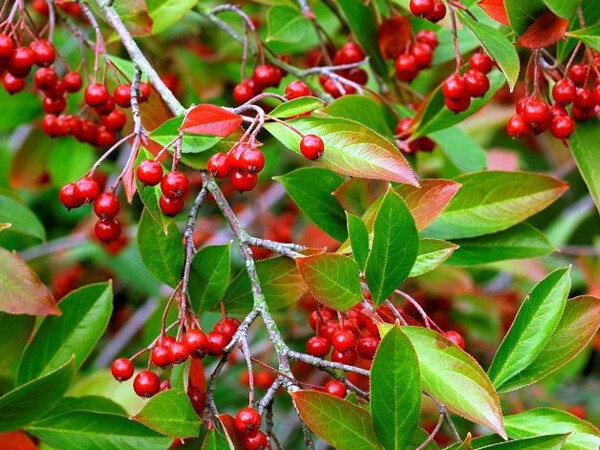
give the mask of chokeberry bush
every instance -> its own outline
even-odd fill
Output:
[[[232,2],[203,0],[0,0],[0,450],[324,449],[359,450],[505,449],[590,450],[599,449],[600,387],[600,219],[600,9],[597,0],[264,0]]]

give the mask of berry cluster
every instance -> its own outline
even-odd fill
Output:
[[[255,68],[251,77],[244,80],[233,88],[233,98],[236,103],[241,104],[245,103],[261,93],[262,93],[265,88],[272,87],[277,87],[280,83],[285,73],[277,66],[270,64],[262,64]]]
[[[229,177],[231,183],[234,188],[241,192],[250,191],[255,187],[258,181],[258,173],[263,170],[265,163],[265,158],[263,153],[258,147],[256,143],[244,142],[240,142],[226,153],[216,153],[212,155],[207,164],[207,170],[215,177],[221,179]]]
[[[365,59],[365,54],[359,45],[353,42],[348,42],[341,47],[336,53],[334,57],[333,64],[337,66],[359,63]],[[323,73],[318,79],[325,92],[335,98],[356,93],[356,89],[352,86],[341,82]],[[351,69],[336,71],[338,75],[359,85],[364,86],[368,81],[368,74],[364,69],[356,67]],[[341,89],[343,86],[343,92]]]
[[[407,51],[398,55],[395,61],[396,73],[397,79],[404,82],[410,82],[416,78],[421,70],[431,67],[433,59],[433,53],[439,44],[438,39],[434,31],[428,30],[422,30],[415,35],[415,42],[408,47]]]
[[[493,69],[493,62],[489,56],[480,51],[472,56],[470,60],[470,64],[471,68],[463,75],[457,72],[449,76],[445,81],[443,85],[442,90],[447,108],[455,113],[459,113],[467,110],[471,103],[471,98],[477,98],[485,96],[490,87],[490,83],[487,74]]]
[[[236,430],[243,438],[243,446],[244,450],[263,450],[268,448],[268,441],[267,437],[260,429],[262,422],[260,414],[253,408],[248,407],[240,410],[237,414],[234,422]]]
[[[442,20],[446,15],[446,7],[442,0],[410,0],[409,7],[411,13],[418,17],[423,18],[433,23],[436,23]]]
[[[136,174],[139,181],[145,186],[155,186],[160,183],[162,194],[159,200],[159,206],[162,212],[168,216],[176,216],[183,208],[185,203],[184,200],[189,191],[190,185],[188,178],[185,174],[179,171],[170,171],[163,175],[163,170],[161,165],[158,161],[152,160],[143,160],[137,168]]]
[[[412,119],[408,118],[400,120],[395,130],[397,138],[401,141],[403,141],[400,146],[401,151],[406,154],[414,154],[420,151],[425,152],[431,152],[435,147],[435,142],[431,139],[427,137],[421,137],[410,141],[411,134],[409,130],[412,124]]]

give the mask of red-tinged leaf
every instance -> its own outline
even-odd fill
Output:
[[[343,183],[333,192],[333,196],[337,198],[339,202],[346,211],[355,215],[362,216],[373,202],[387,191],[389,184],[380,180],[370,180],[359,178],[352,178]]]
[[[25,432],[21,431],[14,431],[12,432],[4,433],[0,433],[0,449],[5,450],[37,450],[38,448],[36,444],[32,440]]]
[[[225,414],[221,414],[217,416],[225,432],[225,435],[229,443],[231,448],[235,450],[243,450],[243,443],[242,439],[238,434],[235,427],[235,419],[231,415]]]
[[[531,26],[522,34],[517,43],[526,48],[537,49],[544,48],[553,45],[564,37],[568,27],[569,21],[561,18],[548,10],[535,20]]]
[[[38,277],[17,254],[0,248],[0,312],[5,312],[11,314],[24,314],[40,316],[55,315],[60,315],[60,312],[56,306],[55,301],[52,295]]]
[[[137,188],[135,172],[135,164],[137,152],[140,149],[136,149],[136,155],[132,155],[128,160],[126,167],[124,169],[123,183],[123,187],[128,203],[131,204],[135,195]]]
[[[597,259],[590,256],[581,256],[578,261],[590,295],[600,297],[600,260]]]
[[[151,34],[152,31],[153,21],[148,12],[148,9],[145,0],[119,0],[114,3],[114,8],[126,26],[129,33],[134,36],[143,36]]]
[[[315,434],[338,450],[379,450],[380,446],[372,426],[370,414],[364,409],[345,400],[317,391],[299,391],[291,393],[296,408],[301,418]]]
[[[504,25],[509,26],[509,21],[504,4],[504,0],[481,0],[478,4],[487,14],[490,17],[494,20]]]
[[[378,36],[379,46],[382,56],[386,59],[394,59],[405,50],[406,46],[410,39],[411,35],[411,21],[405,16],[398,16],[386,19],[385,19],[378,28]]]
[[[441,214],[457,192],[461,185],[453,181],[441,179],[424,179],[420,181],[421,183],[421,188],[416,188],[412,186],[404,185],[398,187],[394,190],[403,198],[415,220],[417,228],[420,232],[431,223]]]
[[[241,116],[230,112],[220,107],[210,104],[202,104],[195,107],[188,112],[180,129],[180,131],[191,134],[196,134],[209,135],[221,137],[227,137],[236,131],[241,125],[243,120]]]

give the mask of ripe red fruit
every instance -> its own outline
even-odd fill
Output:
[[[78,189],[74,183],[68,183],[61,188],[59,192],[59,200],[66,208],[71,209],[77,208],[83,204],[83,200],[79,193]]]
[[[574,84],[578,86],[582,86],[585,82],[587,77],[588,70],[588,66],[582,63],[580,64],[575,64],[570,67],[568,74],[569,78],[572,80]]]
[[[423,43],[428,44],[432,51],[436,50],[434,49],[439,45],[439,41],[435,32],[431,30],[420,30],[415,36],[415,41],[419,43]]]
[[[42,101],[42,106],[45,112],[49,114],[59,114],[63,112],[66,108],[66,101],[64,97],[56,99],[51,98],[45,95]]]
[[[155,345],[151,352],[151,362],[156,366],[163,368],[169,366],[171,363],[170,353],[168,347],[161,345]]]
[[[379,340],[377,338],[370,336],[358,339],[357,348],[358,354],[363,358],[367,360],[371,360],[373,359],[379,344]]]
[[[184,173],[177,171],[171,171],[164,175],[161,181],[161,189],[164,196],[171,199],[177,199],[185,197],[189,191],[189,181],[187,177]]]
[[[415,58],[417,65],[418,69],[424,69],[430,67],[433,59],[433,53],[430,46],[424,43],[418,43],[418,42],[412,46],[410,50],[410,54]]]
[[[412,81],[418,74],[418,67],[416,58],[412,54],[408,54],[401,54],[395,59],[396,75],[397,79],[401,81],[408,82]]]
[[[171,199],[162,195],[159,199],[159,207],[163,214],[167,216],[174,217],[183,209],[185,204],[183,198]]]
[[[224,336],[229,342],[237,331],[240,325],[240,320],[233,318],[227,318],[218,322],[214,327],[214,331]]]
[[[171,336],[167,335],[163,335],[158,338],[156,342],[156,345],[160,345],[165,347],[167,348],[171,346],[175,341],[175,339]]]
[[[46,96],[54,99],[63,98],[65,95],[65,84],[63,81],[59,80],[52,87],[44,92]]]
[[[310,355],[317,357],[325,357],[329,353],[330,349],[330,343],[325,338],[317,336],[313,336],[307,341],[306,348],[306,352]]]
[[[282,77],[282,73],[280,69],[274,65],[266,64],[258,66],[254,69],[252,77],[255,82],[260,86],[265,87],[274,87],[278,86],[280,82]]]
[[[300,80],[296,80],[287,85],[285,89],[285,95],[288,100],[290,100],[302,97],[311,95],[311,92],[309,88],[304,82]]]
[[[234,170],[230,175],[230,181],[233,187],[240,192],[250,191],[255,187],[258,181],[258,176],[254,173],[243,172],[239,170]]]
[[[344,352],[340,352],[336,350],[334,350],[331,355],[331,361],[348,365],[352,365],[356,364],[358,357],[357,350],[349,350]]]
[[[572,134],[575,130],[575,121],[568,115],[563,115],[554,117],[550,125],[550,131],[553,136],[558,139],[569,139]]]
[[[3,78],[2,81],[3,86],[7,93],[12,95],[20,92],[24,90],[25,86],[25,80],[22,78],[15,78],[11,73],[6,73]]]
[[[111,96],[109,96],[108,101],[102,105],[93,109],[99,115],[104,116],[109,114],[114,111],[116,106],[116,102],[114,100]]]
[[[331,342],[335,350],[339,352],[344,352],[356,348],[356,336],[349,330],[345,329],[335,332],[331,338]]]
[[[54,46],[47,40],[42,39],[32,42],[30,46],[33,51],[35,64],[41,67],[46,67],[51,65],[55,60],[56,54]]]
[[[152,396],[159,392],[160,388],[160,381],[158,376],[154,372],[147,370],[141,372],[135,377],[133,385],[135,391],[138,396],[147,398]]]
[[[190,352],[189,348],[185,342],[176,341],[168,348],[169,354],[170,359],[173,364],[179,364],[187,360],[189,356]]]
[[[119,201],[115,195],[111,192],[106,192],[99,195],[96,199],[94,203],[94,211],[97,216],[102,219],[110,218],[114,217],[118,214],[120,207]]]
[[[256,95],[260,93],[260,89],[252,79],[248,79],[243,81],[234,87],[233,92],[233,99],[237,104],[241,104],[245,103],[250,100]]]
[[[464,78],[468,94],[472,97],[482,97],[486,94],[490,87],[490,83],[487,77],[484,73],[477,70],[471,69],[465,73]]]
[[[163,175],[163,170],[161,165],[159,162],[152,160],[145,160],[140,163],[137,169],[136,174],[137,178],[143,185],[148,186],[154,186],[161,182]]]
[[[14,44],[11,37],[4,33],[0,33],[0,58],[10,58],[14,50]]]
[[[364,53],[360,46],[353,42],[348,42],[341,47],[336,54],[334,58],[334,65],[343,65],[356,63],[362,61],[365,57]]]
[[[468,92],[466,82],[463,76],[457,73],[456,73],[449,76],[445,81],[443,85],[442,91],[445,98],[450,100],[459,101],[463,99],[468,96]]]
[[[324,143],[319,136],[309,134],[303,137],[300,143],[300,150],[303,156],[310,160],[316,160],[322,157],[325,148]]]
[[[217,178],[222,179],[230,175],[231,169],[231,163],[229,155],[222,153],[214,153],[209,159],[207,163],[207,169],[213,176]]]
[[[82,203],[88,203],[92,202],[97,198],[100,193],[100,189],[97,182],[93,178],[89,177],[84,177],[77,181],[75,184],[76,191],[78,196],[82,199]]]
[[[591,90],[586,88],[577,88],[575,98],[572,104],[577,108],[583,110],[593,109],[596,105],[593,94]]]
[[[583,109],[576,107],[578,106],[573,105],[571,112],[574,119],[579,122],[584,121],[590,120],[595,117],[595,110],[591,108],[589,109]]]
[[[49,13],[49,7],[45,0],[33,0],[32,5],[33,10],[38,14],[43,15],[48,15]]]
[[[221,356],[223,353],[225,347],[227,346],[228,342],[227,338],[221,334],[215,331],[212,331],[206,335],[207,339],[207,346],[208,354],[215,356]]]
[[[83,82],[81,77],[78,73],[74,72],[70,72],[65,75],[63,79],[65,90],[70,93],[74,93],[78,92],[82,88]]]
[[[207,346],[208,342],[205,333],[200,330],[192,329],[185,332],[182,339],[184,343],[188,346],[190,353],[194,352],[198,352],[202,357],[207,352]]]
[[[127,84],[122,84],[117,87],[113,93],[113,97],[117,105],[123,108],[129,108],[131,105],[131,86]]]
[[[57,116],[52,114],[48,114],[43,117],[41,124],[41,127],[44,133],[51,137],[55,137],[62,134],[63,128],[59,123]]]
[[[551,117],[554,118],[554,117],[567,115],[568,113],[565,107],[559,104],[555,103],[556,104],[551,105],[549,109]]]
[[[340,72],[340,75],[349,80],[361,85],[366,85],[368,81],[368,73],[364,69],[360,68],[353,68],[346,71]]]
[[[506,129],[508,134],[513,138],[522,138],[531,132],[529,125],[529,123],[525,120],[521,114],[515,114],[508,121]]]
[[[162,392],[166,390],[171,389],[171,384],[169,379],[164,379],[160,384],[160,386],[159,391]]]
[[[101,241],[107,243],[115,241],[120,237],[121,233],[121,224],[117,219],[113,218],[107,219],[101,219],[96,222],[94,230],[97,238]]]
[[[544,101],[532,98],[524,104],[522,115],[534,132],[544,131],[550,119],[550,111],[548,105]]]
[[[428,20],[434,23],[441,21],[445,16],[446,14],[446,7],[442,0],[436,0],[434,4],[432,12],[425,18]]]
[[[20,47],[15,49],[11,55],[10,63],[11,73],[13,70],[18,71],[27,71],[34,65],[35,61],[35,55],[33,51],[30,47]]]
[[[264,167],[265,163],[265,159],[264,155],[258,148],[254,147],[249,147],[243,151],[235,154],[234,159],[234,163],[237,169],[245,172],[252,173],[259,173]]]
[[[465,343],[464,339],[461,334],[455,331],[451,330],[445,333],[445,337],[450,341],[459,347],[464,350],[465,348]]]
[[[489,73],[492,69],[494,64],[492,60],[485,52],[479,51],[471,56],[469,62],[472,69],[477,70],[485,74]]]
[[[103,116],[101,120],[104,126],[105,126],[109,129],[117,132],[122,130],[126,123],[127,118],[124,112],[120,110],[114,109],[109,115]]]
[[[445,98],[445,104],[447,108],[455,113],[459,113],[465,111],[469,108],[471,100],[470,96],[466,96],[461,99],[455,100]]]
[[[102,106],[109,102],[111,97],[108,90],[105,85],[98,83],[91,84],[85,89],[84,96],[85,103],[89,106],[93,108],[97,108]]]
[[[410,127],[412,123],[412,119],[408,118],[404,118],[406,119],[401,119],[398,123],[396,127],[395,133],[397,134],[400,139],[405,140],[410,137],[410,133],[406,131],[410,128]]]
[[[268,447],[268,440],[266,436],[262,431],[256,431],[252,433],[244,436],[243,441],[243,446],[244,450],[266,450]]]
[[[434,4],[435,4],[434,0],[410,0],[409,6],[410,12],[416,16],[424,18],[432,13],[434,8]]]
[[[596,80],[594,84],[594,87],[592,91],[594,102],[598,105],[600,105],[600,80]]]
[[[149,98],[152,92],[152,88],[150,84],[145,82],[140,82],[139,87],[139,102],[142,103],[146,102]]]
[[[260,429],[261,423],[261,417],[259,413],[252,408],[247,407],[240,410],[237,414],[235,418],[235,426],[237,431],[242,434],[249,434]]]
[[[567,105],[573,102],[575,98],[576,92],[576,88],[573,82],[568,79],[562,79],[557,81],[552,90],[552,96],[556,103],[563,105]]]
[[[117,143],[118,139],[116,132],[110,129],[105,126],[99,126],[96,130],[96,134],[95,145],[100,148],[109,148]]]
[[[341,382],[337,380],[331,380],[325,384],[324,388],[324,392],[339,398],[345,398],[347,394],[347,389],[345,385]]]
[[[323,326],[321,327],[320,332],[321,336],[328,340],[330,342],[332,341],[332,337],[340,328],[338,324],[336,322],[330,321]]]
[[[36,87],[40,90],[45,91],[50,89],[54,87],[58,81],[58,77],[56,73],[53,68],[43,67],[35,71],[34,78],[34,83]]]
[[[125,358],[117,358],[111,365],[111,372],[113,377],[118,381],[122,382],[130,379],[133,375],[134,371],[134,367],[132,363],[129,359]]]

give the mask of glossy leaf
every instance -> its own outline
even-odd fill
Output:
[[[159,200],[162,195],[160,184],[153,186],[145,186],[138,180],[136,175],[135,179],[137,191],[142,202],[148,213],[161,228],[165,234],[168,232],[168,228],[174,219],[162,213],[159,206]],[[141,162],[148,159],[154,159],[154,155],[153,155],[145,149],[141,147],[135,166],[136,171]],[[167,172],[163,166],[163,173]]]
[[[276,178],[285,188],[288,194],[304,214],[320,228],[336,239],[342,241],[347,238],[345,213],[338,201],[332,194],[344,182],[344,178],[327,169],[314,167],[298,169]]]
[[[365,410],[349,402],[325,393],[309,390],[304,390],[291,393],[296,408],[301,418],[316,435],[338,450],[376,450],[380,449],[373,427],[369,413]]]
[[[73,376],[73,366],[72,360],[41,377],[20,386],[4,394],[0,399],[0,432],[10,431],[22,428],[38,418],[54,406],[61,398],[69,387]]]
[[[146,2],[150,16],[153,19],[152,34],[158,34],[167,30],[178,22],[197,4],[197,0],[146,0]]]
[[[23,314],[41,316],[61,314],[51,294],[38,277],[17,254],[0,248],[0,312],[5,312],[11,314]]]
[[[535,20],[521,36],[517,42],[521,46],[532,49],[541,49],[552,45],[564,38],[566,32],[569,24],[568,21],[559,17],[552,12],[548,10]]]
[[[577,7],[581,4],[581,0],[543,0],[547,7],[555,14],[565,19],[569,19],[573,16],[577,9]]]
[[[474,237],[504,230],[524,220],[543,209],[556,200],[567,188],[566,183],[548,176],[534,173],[490,171],[459,176],[454,180],[463,185],[442,214],[426,230],[427,236],[446,239]]]
[[[429,134],[429,137],[435,141],[446,157],[452,164],[462,172],[472,172],[486,170],[487,158],[486,151],[473,139],[458,127],[451,127],[441,130],[439,130]]]
[[[169,389],[159,393],[150,399],[139,412],[132,417],[132,419],[145,425],[149,428],[158,432],[161,434],[175,438],[198,437],[201,425],[200,419],[191,404],[189,397],[185,392],[174,389]]]
[[[303,134],[314,134],[320,136],[324,142],[325,148],[324,154],[318,163],[338,173],[363,178],[386,180],[409,184],[418,185],[414,173],[395,145],[374,131],[359,123],[346,119],[310,116],[293,120],[289,124],[295,127]],[[299,153],[300,136],[285,126],[277,123],[269,123],[264,126],[269,132],[291,150]]]
[[[574,159],[595,203],[598,210],[600,211],[600,162],[595,151],[598,142],[600,142],[600,126],[597,117],[587,122],[578,123],[575,131],[569,141],[570,146]]]
[[[579,40],[595,50],[600,52],[600,24],[596,24],[589,27],[569,32],[567,36],[573,37]]]
[[[453,181],[441,179],[425,179],[420,180],[421,186],[419,189],[412,186],[404,185],[396,187],[395,192],[399,194],[404,200],[414,218],[418,230],[421,231],[434,221],[444,210],[460,188],[460,184]]]
[[[320,98],[308,96],[293,99],[280,104],[268,114],[271,116],[278,118],[289,118],[304,114],[315,110],[324,106],[324,102]]]
[[[235,419],[231,415],[225,414],[221,414],[217,416],[217,417],[223,428],[230,450],[243,450],[243,444],[242,439],[237,431],[235,427]]]
[[[297,258],[296,261],[300,274],[316,300],[327,306],[344,312],[363,300],[359,277],[359,265],[349,257],[337,254],[319,254],[310,256]]]
[[[369,255],[365,271],[366,279],[375,304],[379,305],[404,281],[409,274],[415,262],[419,245],[418,234],[413,217],[402,198],[390,189],[383,199],[373,225],[373,243]]]
[[[481,0],[476,3],[480,7],[494,20],[504,25],[510,26],[504,4],[504,0]]]
[[[488,373],[495,386],[499,388],[508,380],[522,371],[533,362],[554,332],[560,320],[571,285],[569,268],[562,268],[554,271],[536,285],[521,306],[515,319],[498,350],[490,367]]]
[[[525,2],[521,0],[504,0],[504,3],[508,19],[512,28],[518,36],[525,32],[534,21],[544,13],[547,9],[542,0],[529,0]]]
[[[567,436],[562,434],[553,434],[551,435],[547,435],[521,439],[494,444],[480,448],[484,449],[495,450],[562,450]]]
[[[283,5],[277,5],[269,8],[267,20],[268,30],[267,42],[272,41],[291,43],[302,41],[307,34],[311,32],[312,26],[309,19],[302,14],[298,9]]]
[[[231,243],[218,246],[207,246],[200,249],[194,257],[191,268],[190,275],[190,279],[188,288],[191,301],[195,309],[206,310],[216,306],[222,298],[228,285],[231,270],[230,265],[230,251]]]
[[[151,33],[153,22],[149,14],[145,0],[120,0],[114,2],[114,9],[126,26],[129,33],[134,36],[144,36]]]
[[[351,178],[343,183],[333,194],[338,200],[344,209],[350,213],[358,216],[362,216],[366,212],[370,205],[383,195],[387,191],[389,184],[380,180],[370,180],[358,178]]]
[[[434,269],[447,260],[458,249],[458,245],[446,241],[426,238],[419,240],[418,253],[414,264],[410,272],[409,277],[417,277]]]
[[[215,429],[208,431],[202,446],[201,450],[230,450],[230,447],[226,437],[220,433]]]
[[[44,319],[24,353],[19,366],[17,377],[17,384],[22,384],[48,373],[63,365],[74,355],[74,368],[78,370],[90,354],[107,327],[112,311],[112,284],[108,282],[89,285],[74,291],[60,301],[59,306],[62,315],[58,317],[48,317]]]
[[[5,223],[10,224],[10,231],[33,237],[40,240],[44,240],[46,236],[45,229],[35,214],[27,207],[11,198],[4,195],[0,195],[0,223]]]
[[[173,223],[169,224],[166,235],[161,227],[150,215],[145,209],[141,216],[137,232],[138,248],[143,261],[150,272],[159,280],[174,288],[179,282],[181,278],[184,258],[184,254],[181,234],[177,226]]]
[[[24,92],[17,96],[10,96],[3,88],[0,92],[0,102],[3,106],[3,113],[0,118],[0,131],[12,131],[17,127],[25,123],[28,123],[43,113],[42,107],[38,97],[32,93]]]
[[[4,313],[0,313],[0,355],[3,355],[0,359],[0,376],[3,376],[13,363],[20,357],[31,334],[35,323],[35,317],[30,315],[15,315]]]
[[[557,370],[577,356],[590,342],[600,327],[600,299],[592,296],[581,296],[567,301],[562,317],[554,333],[532,363],[518,374],[510,379],[501,387],[500,391],[510,391],[527,385],[537,381]]]
[[[505,436],[503,425],[503,418],[499,399],[489,378],[474,359],[454,344],[438,333],[424,328],[408,326],[401,328],[416,349],[421,373],[421,381],[423,390],[445,404],[451,411],[492,430],[501,436]]]
[[[352,254],[362,271],[365,268],[369,252],[369,234],[365,225],[361,218],[348,213],[346,213],[349,238],[352,250]]]
[[[201,104],[191,108],[186,114],[183,123],[180,128],[181,132],[190,134],[216,136],[224,138],[235,132],[241,125],[243,121],[243,117],[218,106],[210,104]]]
[[[513,439],[518,439],[546,434],[564,434],[571,433],[567,439],[565,444],[562,450],[588,450],[600,447],[600,431],[590,423],[580,419],[566,412],[548,408],[537,408],[518,414],[505,417],[505,423],[507,434]]]
[[[68,412],[83,411],[114,414],[123,416],[127,416],[127,413],[123,407],[109,399],[109,398],[96,395],[85,395],[78,397],[72,397],[68,396],[61,399],[55,407],[42,417],[39,419],[46,419],[52,416],[57,416]]]
[[[479,41],[486,52],[498,65],[500,69],[504,74],[512,91],[518,79],[520,70],[520,63],[518,55],[513,45],[504,34],[488,25],[476,21],[463,11],[459,9],[456,10],[462,24],[466,26],[474,35]]]
[[[279,257],[256,262],[257,271],[265,298],[271,310],[277,310],[282,309],[296,302],[306,292],[307,288],[293,260],[285,257]],[[227,288],[223,298],[229,312],[248,312],[252,308],[253,300],[250,282],[246,270],[242,269]]]
[[[218,136],[208,136],[188,134],[184,134],[182,142],[182,153],[198,153],[206,151],[216,146],[223,139]],[[182,116],[171,119],[165,122],[159,127],[150,133],[150,139],[159,144],[165,146],[172,142],[179,135],[179,129],[183,124],[184,117]]]
[[[541,232],[529,224],[523,223],[494,234],[467,239],[463,239],[452,241],[461,248],[454,252],[447,263],[451,265],[466,266],[482,264],[506,260],[531,258],[544,256],[556,250],[555,248]]]
[[[371,368],[370,394],[371,398],[371,411],[374,430],[385,449],[400,450],[406,448],[419,422],[421,398],[419,365],[416,352],[410,341],[404,334],[399,327],[394,327],[385,336],[380,343]]]

